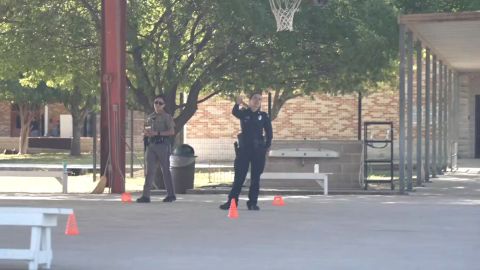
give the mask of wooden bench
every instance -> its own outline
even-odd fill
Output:
[[[57,179],[62,186],[62,192],[67,194],[68,190],[68,175],[67,168],[62,165],[46,165],[24,164],[0,164],[0,176],[21,177],[53,177]]]
[[[263,172],[259,179],[280,180],[312,180],[316,182],[319,186],[323,188],[324,195],[328,195],[328,175],[333,173],[320,173],[318,170],[318,166],[315,165],[314,172],[310,173],[302,172]],[[250,179],[250,173],[248,173],[246,178],[248,182]]]
[[[73,213],[73,209],[51,208],[34,208],[12,207],[0,207],[0,225],[15,226],[31,226],[31,234],[30,249],[0,249],[0,260],[19,260],[28,261],[29,265],[29,270],[37,270],[40,265],[44,265],[46,269],[50,269],[53,255],[51,241],[51,228],[57,226],[57,219],[58,215],[68,215]]]

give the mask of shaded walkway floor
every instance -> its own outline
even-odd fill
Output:
[[[470,270],[479,269],[478,256],[480,249],[480,178],[473,173],[460,172],[444,175],[407,196],[370,196],[366,195],[310,196],[285,196],[287,206],[275,207],[271,205],[272,196],[263,196],[260,203],[261,211],[257,212],[246,211],[245,200],[240,201],[239,220],[228,220],[226,212],[218,210],[218,205],[225,200],[225,195],[183,195],[173,204],[160,203],[161,197],[155,198],[153,203],[145,205],[120,203],[117,195],[0,194],[0,204],[4,206],[73,207],[76,212],[80,233],[78,237],[68,237],[63,234],[66,219],[61,220],[53,235],[54,255],[53,269],[83,270],[88,269],[141,269],[145,270],[170,269],[396,269],[453,269]],[[27,247],[29,239],[26,228],[0,227],[0,247]],[[26,263],[0,261],[0,270],[27,269]]]

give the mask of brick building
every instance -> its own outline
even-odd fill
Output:
[[[319,94],[312,97],[300,97],[287,101],[276,118],[272,123],[274,132],[274,140],[358,140],[358,94],[339,96]],[[216,97],[200,104],[197,112],[187,125],[186,130],[186,142],[194,146],[198,155],[207,160],[230,160],[234,158],[233,143],[239,131],[239,123],[231,114],[233,102]],[[389,121],[398,122],[398,93],[391,91],[371,94],[362,98],[362,115],[363,121]],[[266,102],[263,107],[266,112]],[[266,94],[263,99],[266,101]]]
[[[312,97],[300,97],[287,102],[273,122],[274,140],[357,140],[358,124],[358,98],[356,94],[340,96],[318,94]],[[199,160],[207,162],[230,161],[234,158],[233,143],[239,130],[239,122],[230,114],[233,102],[219,97],[214,97],[199,105],[196,113],[185,127],[185,142],[194,146]],[[476,121],[475,112],[480,110],[474,99],[480,95],[480,74],[472,73],[460,75],[460,110],[459,115],[460,123],[459,158],[471,158],[475,156],[475,133],[480,127],[476,127]],[[394,125],[394,138],[398,140],[398,91],[386,91],[365,95],[362,100],[362,121],[392,121]],[[0,137],[14,137],[18,135],[18,127],[16,123],[16,114],[8,103],[0,103],[0,110],[4,113],[0,114]],[[134,147],[138,152],[142,147],[141,132],[144,118],[143,113],[137,112],[134,115]],[[49,124],[56,121],[60,114],[68,114],[63,105],[59,104],[48,105]],[[130,120],[127,120],[127,143],[130,143]],[[380,130],[373,136],[385,136],[384,131]],[[266,94],[264,100],[263,110],[266,110]],[[398,143],[395,143],[395,153],[398,153]],[[81,149],[90,148],[90,143]],[[414,94],[414,104],[416,104],[416,94]],[[416,116],[414,115],[414,128]]]

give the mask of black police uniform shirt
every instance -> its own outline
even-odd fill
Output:
[[[255,147],[259,146],[263,146],[268,149],[271,145],[273,135],[272,134],[272,127],[270,119],[266,113],[259,110],[255,111],[255,112],[249,109],[240,109],[239,105],[235,104],[232,110],[232,114],[241,121],[242,140],[245,146],[251,146]],[[265,142],[263,139],[263,131],[265,131]],[[242,142],[240,142],[240,147],[242,147]]]

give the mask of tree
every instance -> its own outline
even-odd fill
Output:
[[[269,31],[260,36],[256,37],[255,53],[251,60],[243,58],[242,62],[243,66],[242,73],[232,74],[229,78],[228,84],[238,85],[247,92],[260,91],[273,91],[272,119],[275,119],[285,102],[293,98],[317,92],[340,94],[356,92],[365,92],[376,88],[385,82],[393,82],[395,78],[395,64],[397,49],[396,9],[389,2],[382,0],[354,1],[332,1],[324,9],[304,3],[294,19],[294,32],[281,32]]]
[[[146,112],[152,112],[152,97],[163,92],[167,97],[167,110],[175,115],[177,133],[196,111],[197,105],[215,94],[232,95],[241,91],[275,90],[274,108],[279,108],[289,99],[316,91],[340,93],[357,91],[392,77],[392,59],[396,53],[396,35],[395,8],[385,0],[352,1],[339,0],[332,3],[325,11],[305,4],[301,12],[296,15],[295,33],[276,33],[273,16],[267,1],[204,1],[152,0],[148,1],[130,1],[128,6],[127,59],[129,94],[133,105]],[[82,0],[91,13],[94,21],[98,21],[100,11],[93,1]],[[188,94],[185,104],[178,104],[176,96],[180,91]],[[200,99],[200,94],[207,96]]]
[[[11,78],[19,72],[28,72],[36,81],[47,81],[49,85],[62,89],[61,100],[72,115],[73,125],[73,136],[70,155],[80,155],[80,140],[81,132],[86,115],[93,107],[93,101],[99,92],[99,65],[100,59],[97,26],[91,19],[88,10],[79,5],[76,1],[43,1],[33,0],[31,1],[7,1],[1,4],[1,13],[0,29],[4,31],[0,36],[0,54],[4,60],[0,67],[0,77]]]
[[[176,109],[183,108],[175,119],[177,132],[182,129],[183,125],[193,116],[197,108],[197,104],[218,93],[227,90],[216,87],[223,78],[236,69],[235,63],[242,54],[248,53],[248,48],[253,47],[250,42],[251,31],[233,31],[239,26],[228,21],[227,16],[235,21],[239,18],[231,11],[229,5],[236,5],[239,1],[212,1],[208,2],[196,1],[167,1],[130,2],[129,8],[128,33],[128,81],[131,93],[138,105],[146,112],[152,111],[152,99],[154,95],[162,93],[166,94],[167,110],[175,114]],[[176,98],[179,91],[187,93],[186,103],[177,105]],[[202,91],[207,94],[207,98],[203,99],[199,98]]]
[[[28,78],[17,80],[0,81],[0,100],[7,101],[11,103],[19,113],[21,125],[19,144],[19,154],[26,154],[28,150],[28,137],[30,133],[31,124],[34,117],[38,115],[39,110],[46,104],[59,101],[59,96],[60,92],[56,89],[47,86],[45,82],[40,82],[34,85],[28,82]]]
[[[375,87],[380,83],[394,80],[397,48],[397,9],[390,0],[368,0],[360,1],[340,0],[332,1],[323,9],[304,3],[295,17],[293,32],[275,32],[275,23],[268,1],[242,0],[217,0],[207,1],[185,0],[147,0],[143,1],[128,1],[127,56],[128,96],[130,106],[148,113],[152,111],[152,101],[154,96],[161,93],[166,94],[167,110],[175,115],[176,131],[180,131],[185,123],[193,116],[199,103],[217,94],[231,96],[242,91],[274,91],[274,116],[284,104],[289,99],[319,91],[337,94],[364,91]],[[91,105],[89,98],[97,94],[99,83],[99,34],[101,30],[101,0],[42,1],[38,0],[24,1],[5,0],[7,7],[1,28],[4,33],[1,37],[5,56],[8,46],[14,46],[15,56],[7,56],[9,63],[18,58],[22,59],[13,70],[35,70],[39,78],[47,78],[55,87],[63,89],[70,95],[70,101],[65,102],[75,119],[80,122],[85,115],[80,112]],[[179,91],[187,94],[186,101],[180,105],[177,98]],[[35,44],[35,51],[24,44]],[[83,105],[73,103],[82,99]]]

